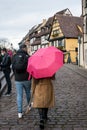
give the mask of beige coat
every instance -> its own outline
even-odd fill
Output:
[[[38,108],[49,108],[54,106],[54,92],[52,83],[50,78],[41,79],[37,80],[33,78],[32,81],[32,87],[33,101],[33,107]]]

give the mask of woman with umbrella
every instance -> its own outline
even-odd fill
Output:
[[[48,112],[48,108],[50,108],[54,106],[54,98],[55,100],[54,95],[53,85],[51,81],[52,78],[44,78],[38,79],[32,78],[32,86],[33,100],[33,106],[34,108],[38,108],[38,110],[40,118],[40,128],[43,129],[44,129],[44,124],[47,120],[48,118],[47,116]]]
[[[54,47],[48,47],[46,48],[42,48],[40,49],[31,56],[28,62],[27,70],[33,78],[32,79],[32,92],[33,102],[33,106],[34,108],[38,108],[39,113],[40,117],[40,128],[44,129],[44,123],[46,122],[47,118],[48,108],[50,108],[54,106],[54,94],[53,85],[51,81],[54,75],[63,65],[63,53],[61,51]]]

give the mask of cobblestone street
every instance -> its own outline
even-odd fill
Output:
[[[56,80],[54,81],[53,82],[55,90],[55,99],[56,97],[55,107],[50,109],[48,115],[49,119],[46,124],[45,129],[46,130],[87,130],[87,70],[84,69],[75,65],[70,64],[66,64],[57,72],[56,76]],[[17,113],[16,96],[16,92],[15,88],[14,79],[12,79],[13,88],[12,93],[13,94],[9,97],[7,97],[3,95],[0,98],[0,130],[39,130],[39,117],[38,112],[37,110],[32,108],[30,112],[26,115],[25,114],[23,120],[18,120]],[[23,108],[24,112],[26,109],[26,101],[24,97]]]

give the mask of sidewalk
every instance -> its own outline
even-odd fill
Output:
[[[80,67],[77,65],[69,64],[65,64],[65,66],[69,68],[70,69],[71,69],[77,73],[78,74],[86,78],[87,78],[87,69],[83,68],[84,67]]]
[[[51,109],[49,109],[48,117],[50,118],[47,123],[45,127],[45,130],[87,130],[87,81],[86,77],[87,73],[87,70],[86,70],[75,65],[70,64],[66,64],[57,72],[56,77],[56,81],[53,82],[55,90],[55,98],[56,102],[55,103],[55,107]],[[3,96],[0,98],[0,130],[39,130],[39,117],[38,112],[37,110],[32,108],[29,114],[25,115],[24,116],[23,120],[19,121],[17,118],[17,113],[16,96],[16,92],[14,83],[14,79],[12,79],[13,87],[12,93],[11,97],[7,97]],[[26,105],[25,94],[24,97],[24,101],[23,106],[24,112],[26,109]]]

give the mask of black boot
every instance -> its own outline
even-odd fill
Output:
[[[40,120],[40,129],[44,129],[44,120]]]
[[[45,124],[48,118],[47,116],[48,112],[48,108],[44,108],[44,112],[43,110],[44,114],[44,118]]]
[[[1,80],[0,82],[0,90],[1,88]]]
[[[40,129],[44,129],[44,119],[43,112],[43,108],[38,108],[40,119]]]

